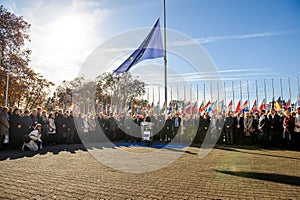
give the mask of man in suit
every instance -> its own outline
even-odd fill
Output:
[[[173,137],[171,138],[175,138],[175,137],[177,134],[180,128],[181,122],[181,118],[179,117],[179,113],[177,112],[173,118],[172,121],[173,121],[172,125],[173,123]],[[180,135],[178,135],[178,139],[180,140]]]
[[[278,147],[279,143],[279,130],[280,118],[277,113],[276,113],[274,108],[272,108],[270,114],[268,115],[268,119],[270,127],[269,131],[271,142],[271,146],[274,147]]]
[[[233,144],[233,139],[234,123],[234,118],[232,116],[231,112],[228,112],[226,117],[225,120],[224,125],[224,129],[226,137],[226,143],[229,144]]]
[[[236,144],[239,144],[244,137],[244,119],[242,114],[238,113],[234,118],[234,139]]]
[[[258,129],[260,133],[259,138],[259,143],[261,147],[267,148],[269,145],[269,140],[268,142],[269,135],[268,131],[269,129],[268,116],[267,118],[265,110],[261,110],[260,115],[261,115],[259,119]]]

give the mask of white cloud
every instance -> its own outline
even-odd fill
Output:
[[[290,31],[272,32],[257,33],[243,34],[232,35],[216,36],[212,36],[197,38],[193,39],[194,41],[177,41],[168,43],[168,45],[174,46],[178,46],[193,45],[195,41],[199,43],[202,44],[211,43],[229,40],[235,40],[246,39],[263,37],[267,37],[276,36],[285,35],[293,33],[298,32],[298,30],[294,31]]]

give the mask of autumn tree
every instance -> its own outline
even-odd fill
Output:
[[[29,66],[31,50],[25,47],[25,43],[30,41],[29,34],[30,24],[24,20],[22,16],[17,16],[6,9],[1,5],[0,8],[0,75],[0,105],[5,104],[5,93],[7,74],[9,74],[10,81],[9,84],[9,100],[8,105],[14,105],[21,106],[27,109],[32,109],[33,107],[40,106],[45,103],[47,95],[48,95],[50,86],[55,85],[41,76],[43,75],[34,72]]]

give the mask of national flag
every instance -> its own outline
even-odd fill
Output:
[[[227,112],[228,112],[232,111],[233,101],[231,100],[228,105],[227,108]]]
[[[155,113],[158,114],[160,110],[160,102],[158,102],[155,108]]]
[[[199,107],[199,111],[200,113],[203,108],[204,106],[204,101],[203,99]]]
[[[247,99],[243,104],[241,108],[239,109],[242,110],[243,110],[247,107],[248,101]]]
[[[144,60],[148,59],[152,59],[162,57],[164,56],[163,45],[160,28],[160,25],[159,18],[150,32],[147,36],[146,38],[138,48],[138,49],[133,52],[117,69],[113,71],[113,74],[118,74],[126,72],[132,67],[136,64]]]
[[[218,104],[218,112],[221,112],[224,108],[224,100],[221,100]]]
[[[177,113],[178,109],[178,102],[176,102],[175,106],[175,110]]]
[[[172,113],[172,103],[171,102],[169,103],[168,114]]]
[[[198,111],[198,106],[196,101],[193,107],[192,112],[193,113],[197,113]]]
[[[274,103],[274,108],[275,106],[276,111],[278,111],[282,109],[282,104],[281,97],[279,97],[277,101]]]
[[[201,112],[205,111],[209,106],[210,104],[210,99],[200,111]]]
[[[258,110],[257,105],[257,103],[255,99],[252,107],[252,111],[257,111]]]
[[[285,108],[287,109],[285,110],[289,110],[291,107],[290,99],[289,99],[286,104]]]
[[[259,108],[260,111],[265,110],[266,110],[266,106],[265,99],[263,99],[261,104]]]
[[[298,93],[295,104],[295,108],[299,107],[300,105],[300,93]]]
[[[182,116],[185,112],[185,103],[186,102],[182,101],[181,112]]]
[[[190,114],[191,114],[192,108],[191,102],[189,101],[185,106],[185,113]]]
[[[239,101],[234,112],[234,114],[238,113],[241,109],[240,105],[240,101]]]
[[[212,112],[213,114],[217,114],[218,112],[218,104],[217,100],[213,103],[212,108]]]

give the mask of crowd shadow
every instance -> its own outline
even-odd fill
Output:
[[[251,146],[247,147],[248,146],[243,147],[239,146],[216,146],[215,149],[218,149],[228,151],[236,152],[245,154],[258,155],[266,156],[268,157],[283,158],[295,160],[300,160],[300,156],[299,158],[295,157],[286,156],[278,155],[273,155],[265,153],[263,149],[256,147]],[[255,151],[248,152],[242,151],[238,149],[254,150]],[[283,151],[283,149],[271,149],[269,150],[276,151]]]
[[[45,146],[40,150],[36,152],[32,151],[27,151],[15,150],[9,149],[0,151],[0,161],[6,160],[8,159],[12,160],[22,158],[28,157],[32,157],[38,155],[44,155],[48,153],[52,153],[53,155],[57,155],[61,152],[68,152],[72,154],[76,153],[78,151],[87,151],[87,148],[82,144],[60,144],[62,145],[57,145]]]
[[[157,142],[152,144],[151,146],[138,142],[120,142],[112,143],[114,142],[104,143],[93,143],[87,142],[89,143],[73,144],[60,144],[48,146],[43,146],[43,149],[40,150],[36,152],[32,151],[25,151],[8,149],[2,150],[0,152],[0,161],[9,160],[13,160],[28,157],[33,157],[37,155],[45,155],[49,153],[52,153],[53,155],[57,155],[62,152],[68,152],[72,154],[74,154],[78,151],[85,151],[97,149],[110,148],[115,149],[121,147],[131,148],[140,147],[160,149],[165,149],[173,151],[196,155],[198,153],[194,153],[183,148],[187,147],[186,144],[177,144],[169,145],[166,143]]]
[[[220,170],[215,170],[216,172],[229,175],[242,177],[260,180],[285,184],[297,186],[300,186],[300,177],[295,176],[278,174],[271,173],[267,173],[249,172],[245,172],[241,171],[239,172]]]

